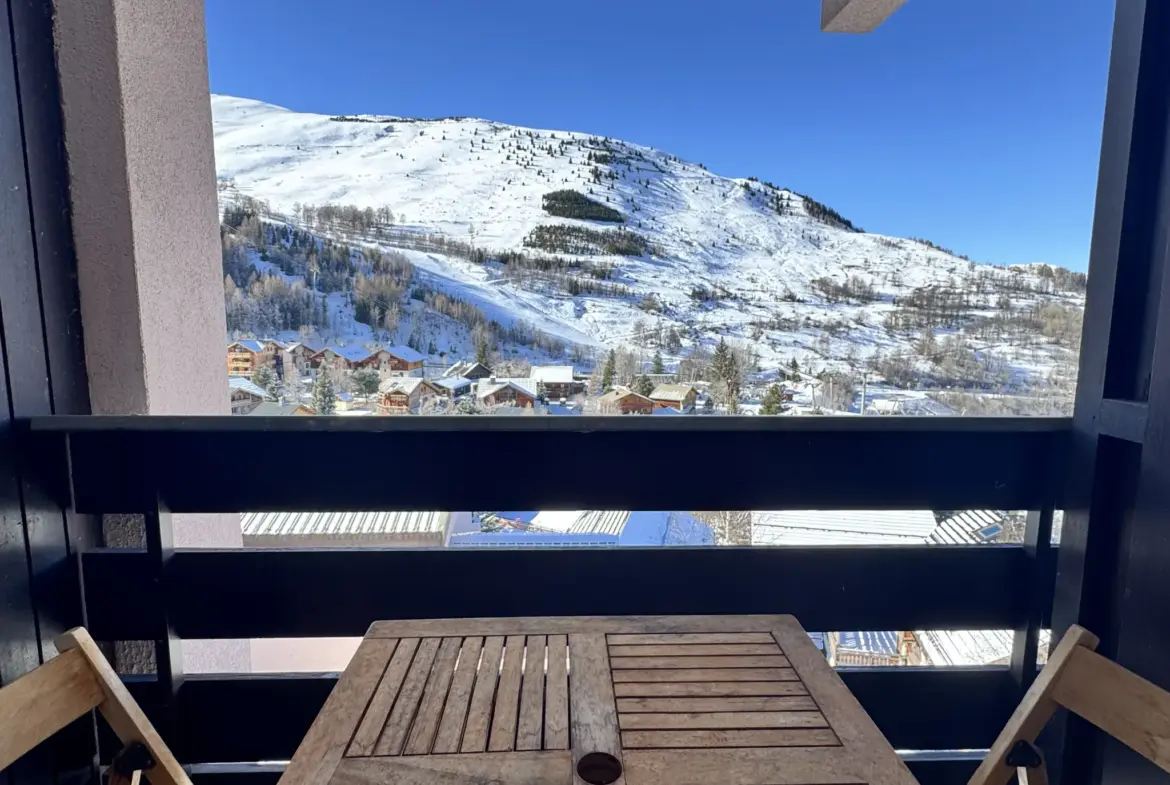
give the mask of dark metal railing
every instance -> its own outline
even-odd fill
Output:
[[[374,619],[475,616],[793,612],[809,630],[1014,629],[1016,649],[1012,667],[842,669],[843,677],[896,748],[915,750],[977,749],[988,746],[1035,672],[1036,637],[1051,615],[1054,555],[1046,536],[1052,512],[1069,501],[1061,481],[1070,423],[1066,419],[940,418],[293,418],[55,417],[28,421],[24,435],[43,485],[77,513],[142,513],[148,524],[146,549],[93,549],[81,555],[86,622],[99,640],[154,640],[161,668],[157,678],[131,685],[149,713],[171,728],[181,761],[203,765],[201,780],[224,779],[224,764],[287,759],[334,683],[335,675],[183,675],[177,644],[183,639],[360,636]],[[170,541],[170,513],[270,510],[491,509],[1032,509],[1023,545],[754,548],[174,550]],[[917,755],[909,763],[924,783],[963,782],[974,766],[969,756]],[[279,473],[289,464],[305,467],[293,482]],[[259,784],[273,772],[229,775]]]

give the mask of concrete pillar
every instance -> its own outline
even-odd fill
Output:
[[[55,29],[84,341],[93,414],[230,414],[225,361],[226,338],[203,0],[56,0]],[[187,515],[174,517],[174,539],[177,547],[242,547],[238,515]],[[192,647],[187,669],[246,670],[248,644],[234,643]],[[123,518],[106,522],[110,544],[135,544],[142,531]]]

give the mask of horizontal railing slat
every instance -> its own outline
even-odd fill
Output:
[[[914,759],[907,760],[907,766],[921,785],[966,785],[977,766],[978,762],[967,757],[944,758],[922,760]],[[251,771],[230,770],[226,767],[209,770],[196,770],[191,773],[191,778],[195,785],[276,785],[280,777],[280,771],[270,766],[264,766]]]
[[[68,440],[72,498],[79,513],[135,513],[160,500],[173,512],[237,512],[257,510],[691,509],[1035,509],[1063,502],[1057,481],[1071,424],[1066,418],[752,417],[498,417],[300,418],[200,417],[54,417],[24,423],[37,454],[62,455],[61,441]],[[306,468],[295,480],[260,470],[275,460]],[[45,482],[59,487],[59,476]]]
[[[95,637],[110,640],[158,639],[164,617],[173,635],[183,638],[228,638],[361,636],[374,620],[457,617],[792,613],[810,630],[1011,629],[1026,621],[1027,556],[1019,546],[921,546],[512,549],[298,549],[180,550],[165,563],[161,586],[152,585],[144,551],[100,550],[82,554],[88,622]],[[1039,600],[1047,609],[1051,596]]]
[[[242,676],[187,675],[177,695],[177,714],[181,719],[178,754],[183,763],[288,760],[298,745],[336,682],[336,674],[274,674]],[[892,745],[898,749],[986,749],[991,743],[1017,703],[1014,683],[1006,667],[981,668],[903,668],[841,669],[841,676]],[[150,689],[138,689],[135,694],[150,715],[157,710]]]

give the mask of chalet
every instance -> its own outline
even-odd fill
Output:
[[[325,368],[336,376],[356,370],[359,363],[367,358],[371,354],[370,350],[360,346],[328,346],[313,354],[309,359],[311,367],[318,370]]]
[[[385,380],[379,388],[378,413],[384,415],[395,415],[415,413],[429,400],[445,394],[443,390],[427,380],[417,377],[397,377]]]
[[[655,402],[650,398],[627,388],[619,386],[599,398],[601,413],[606,414],[650,414],[655,408]]]
[[[574,382],[573,366],[533,366],[529,375],[543,388],[549,400],[567,399],[573,394],[581,391],[581,387]]]
[[[433,382],[443,395],[450,399],[459,398],[472,392],[474,388],[475,383],[472,379],[460,377],[444,377]]]
[[[391,375],[422,377],[424,373],[424,365],[425,355],[418,351],[406,346],[392,346],[385,349],[385,353],[389,356],[384,369],[380,369]]]
[[[248,339],[233,342],[227,346],[227,364],[229,376],[251,377],[259,367],[264,366],[275,367],[275,357],[279,344],[274,341]]]
[[[229,376],[229,390],[231,410],[232,415],[247,415],[266,400],[266,391],[258,386],[247,377],[241,376]]]
[[[480,381],[477,391],[477,398],[483,406],[496,406],[504,404],[508,404],[524,408],[533,407],[538,396],[536,383],[529,379],[496,379],[490,378]]]
[[[311,364],[311,358],[318,353],[320,349],[304,342],[294,342],[283,345],[282,349],[275,355],[277,375],[282,379],[296,379],[308,375]]]
[[[462,378],[472,380],[476,380],[491,377],[493,372],[484,364],[473,361],[458,361],[452,365],[443,372],[443,377],[448,378]]]
[[[690,412],[693,408],[698,394],[696,388],[686,384],[660,384],[653,391],[650,396],[656,408],[665,408],[674,409],[681,412]]]
[[[912,632],[877,631],[847,631],[828,633],[828,658],[831,665],[838,666],[856,666],[867,667],[912,665],[923,664],[919,648]]]

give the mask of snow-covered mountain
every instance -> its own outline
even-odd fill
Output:
[[[529,129],[470,117],[426,120],[370,115],[339,117],[301,113],[241,97],[212,96],[218,175],[239,193],[265,201],[295,223],[299,206],[331,204],[389,209],[401,231],[437,234],[490,251],[488,264],[409,247],[403,252],[435,285],[473,303],[503,322],[520,319],[571,343],[596,348],[659,341],[664,332],[682,336],[666,353],[677,358],[696,343],[709,345],[721,335],[754,346],[765,369],[796,358],[803,368],[860,369],[878,357],[901,356],[930,378],[942,378],[946,353],[964,352],[968,362],[982,362],[1003,380],[1040,380],[1068,362],[1076,344],[1042,324],[1041,309],[1075,311],[1083,305],[1083,277],[1043,265],[1009,268],[971,262],[925,242],[865,233],[815,200],[757,180],[725,177],[652,148],[576,132]],[[490,261],[505,250],[575,259],[588,272],[613,268],[609,281],[619,288],[607,294],[578,293],[540,278],[509,276],[507,266]],[[594,215],[620,218],[622,223],[558,216],[545,209],[547,193],[571,189],[597,204]]]

